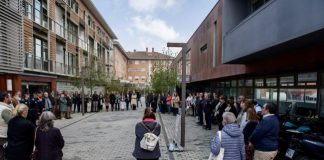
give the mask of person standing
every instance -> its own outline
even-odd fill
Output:
[[[167,111],[170,115],[171,111],[171,106],[172,96],[170,94],[169,92],[166,98],[167,107]]]
[[[114,111],[115,108],[114,107],[116,99],[116,98],[113,92],[112,92],[109,97],[110,97],[111,111]]]
[[[65,117],[66,118],[67,118],[66,114],[67,110],[67,101],[65,96],[63,92],[62,92],[59,99],[59,105],[61,114],[61,118]]]
[[[189,93],[189,95],[186,99],[186,114],[190,114],[189,113],[191,106],[192,98],[193,98],[191,93]]]
[[[67,109],[66,118],[69,119],[71,118],[72,105],[73,105],[71,96],[70,95],[67,91],[65,95],[67,102]]]
[[[109,110],[109,105],[110,99],[109,98],[109,94],[106,92],[104,96],[104,100],[106,111],[107,113]]]
[[[136,104],[137,100],[137,96],[134,90],[133,93],[131,97],[131,105],[133,110],[136,110],[136,106],[137,108]]]
[[[242,132],[245,127],[247,123],[247,110],[250,108],[255,109],[252,107],[254,107],[252,102],[251,100],[247,100],[243,102],[242,102],[240,106],[241,108],[241,113],[238,118],[238,121],[236,121],[240,123],[238,123],[239,125]]]
[[[153,151],[149,151],[145,150],[140,147],[140,142],[144,136],[144,134],[150,132],[158,136],[160,135],[161,127],[161,125],[157,122],[156,121],[156,117],[154,113],[152,112],[151,108],[146,108],[144,112],[143,121],[136,124],[135,129],[135,131],[136,137],[134,150],[132,154],[137,160],[145,160],[143,159],[152,160],[158,160],[161,155],[160,150],[159,143],[158,141]],[[135,96],[136,98],[136,93]],[[135,104],[136,106],[136,101]]]
[[[161,105],[160,110],[160,112],[164,114],[165,113],[167,112],[167,105],[166,98],[165,94],[162,94],[160,98]]]
[[[268,102],[263,105],[262,112],[263,118],[260,122],[256,127],[249,139],[251,143],[248,145],[253,145],[255,150],[254,155],[254,160],[273,160],[277,154],[278,150],[279,128],[279,122],[278,118],[275,114],[277,110],[277,108],[275,104],[271,102]]]
[[[120,93],[117,92],[116,96],[115,105],[115,109],[116,111],[120,111],[120,103],[121,97]]]
[[[204,124],[203,115],[203,109],[205,101],[204,99],[204,95],[203,93],[199,93],[199,97],[197,101],[196,100],[197,104],[197,110],[199,122],[198,123],[199,125],[203,125]]]
[[[247,123],[244,129],[243,128],[244,139],[246,154],[246,160],[253,160],[253,155],[254,151],[253,147],[248,145],[248,139],[251,135],[255,129],[257,124],[258,124],[258,117],[255,110],[252,108],[248,108],[246,112],[247,114]]]
[[[243,103],[241,102],[245,102],[245,97],[242,95],[241,94],[238,98],[237,103],[236,101],[235,106],[238,114],[239,112],[240,114],[242,107],[240,105]]]
[[[137,100],[137,105],[139,108],[139,102],[141,105],[142,108],[142,104],[140,99],[141,97],[141,95],[139,91],[136,92]]]
[[[13,107],[9,104],[11,104],[11,98],[12,100],[10,93],[6,92],[0,92],[0,116],[1,114],[0,121],[0,146],[0,160],[4,160],[4,150],[2,146],[7,142],[7,136],[8,124],[10,120],[11,119],[13,118],[12,111],[13,111]]]
[[[245,152],[244,141],[244,137],[238,126],[235,122],[236,118],[234,114],[230,112],[224,112],[222,116],[223,124],[224,126],[221,132],[221,138],[219,138],[218,133],[217,131],[216,134],[212,142],[210,147],[213,154],[214,155],[218,155],[220,152],[220,148],[224,148],[224,155],[223,159],[226,160],[245,160]]]
[[[153,100],[151,104],[152,110],[155,114],[156,113],[157,105],[158,97],[154,92],[153,95]]]
[[[174,110],[173,115],[175,116],[179,113],[180,103],[180,98],[178,94],[176,93],[174,93],[174,98],[175,96],[173,103],[174,101]]]
[[[213,96],[211,93],[208,93],[207,97],[208,95],[208,97],[206,101],[204,109],[205,115],[206,126],[205,129],[207,130],[211,130],[211,126],[212,118],[211,120],[212,116],[212,112],[215,106],[215,104]]]
[[[47,92],[44,92],[44,98],[42,99],[42,103],[43,103],[45,107],[45,111],[52,111],[52,105],[51,100],[50,100]]]
[[[126,91],[125,98],[126,106],[126,110],[129,110],[129,106],[131,99],[131,93],[129,92],[127,93]]]
[[[93,104],[92,111],[94,112],[98,112],[99,98],[99,96],[95,90],[94,93],[92,96],[92,106]]]
[[[217,112],[216,117],[218,122],[219,130],[222,130],[223,126],[222,122],[223,120],[223,116],[222,116],[225,111],[225,110],[227,106],[225,96],[224,97],[223,95],[219,97],[219,102],[216,107],[216,114]]]
[[[54,128],[54,124],[53,119],[54,121],[55,117],[53,113],[48,111],[46,111],[41,114],[39,121],[39,124],[36,130],[35,145],[35,150],[37,150],[38,151],[36,159],[39,160],[62,160],[63,154],[62,150],[64,146],[64,140],[62,135],[59,129],[55,127]]]
[[[14,118],[11,119],[8,124],[8,133],[7,131],[8,139],[8,145],[6,151],[6,155],[8,160],[30,160],[33,149],[34,143],[35,126],[28,120],[26,119],[28,114],[28,107],[24,104],[18,104],[14,110],[13,111]]]

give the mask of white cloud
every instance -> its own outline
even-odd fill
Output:
[[[158,8],[168,9],[176,4],[176,0],[128,0],[128,3],[130,7],[139,12],[151,12]]]
[[[139,31],[143,33],[151,35],[161,39],[165,41],[176,40],[179,36],[180,35],[179,33],[175,31],[173,27],[168,25],[166,22],[160,19],[152,19],[154,18],[150,16],[140,17],[141,16],[137,16],[132,18],[132,26]]]

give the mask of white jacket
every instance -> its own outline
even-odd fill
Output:
[[[10,112],[11,113],[13,109],[12,106],[9,105],[5,103],[1,102],[0,103],[0,138],[7,138],[7,135],[8,125],[5,121],[2,116],[3,111],[5,110],[9,110]]]

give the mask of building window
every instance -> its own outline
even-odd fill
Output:
[[[276,87],[277,85],[277,79],[275,78],[267,78],[266,81],[266,86],[271,87]]]
[[[214,39],[213,37],[214,41],[213,54],[213,67],[215,67],[217,63],[218,57],[217,59],[218,53],[218,35],[217,22],[215,22],[214,25]]]
[[[32,5],[25,1],[23,2],[24,8],[24,15],[27,17],[31,20],[32,20],[32,15],[33,17],[32,12]]]
[[[41,24],[41,0],[35,0],[34,3],[34,21],[39,24]]]
[[[34,62],[35,69],[40,70],[48,71],[48,51],[47,42],[41,39],[35,37],[34,40],[34,56],[35,64]]]
[[[135,60],[135,64],[138,65],[139,64],[139,60]]]
[[[316,86],[317,82],[316,84],[317,80],[317,73],[315,72],[311,72],[313,73],[306,73],[298,74],[298,85],[301,86]]]
[[[76,44],[77,40],[76,42],[77,37],[76,39],[77,35],[76,37],[77,33],[77,26],[72,23],[72,22],[68,20],[68,41],[74,44]]]
[[[293,115],[297,115],[311,118],[312,117],[316,117],[317,115],[317,109],[316,105],[317,99],[317,89],[300,89],[295,88],[291,89],[280,89],[279,104],[279,114],[285,114],[289,107],[291,109],[290,114]]]
[[[141,64],[145,64],[146,62],[147,61],[143,60],[142,59]]]
[[[280,86],[294,86],[294,76],[288,76],[286,77],[280,77]]]
[[[35,23],[36,23],[46,28],[48,27],[47,14],[47,1],[45,0],[35,0],[34,3],[34,19]]]
[[[257,10],[262,6],[268,2],[270,0],[251,0],[251,13],[256,11]]]
[[[200,52],[203,54],[207,53],[207,44],[203,45],[200,49]]]
[[[78,3],[74,0],[68,0],[68,5],[72,8],[74,12],[78,13]]]
[[[128,68],[128,72],[145,72],[145,68]]]
[[[140,78],[144,81],[147,79],[145,78],[147,77],[143,76]]]
[[[263,87],[264,85],[264,79],[256,79],[255,82],[255,86],[258,87]]]

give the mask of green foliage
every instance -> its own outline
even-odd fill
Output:
[[[152,81],[152,88],[154,92],[159,93],[163,93],[167,92],[173,88],[174,88],[180,84],[179,80],[177,78],[177,74],[176,70],[172,69],[156,68],[153,72],[152,78],[151,83]]]

